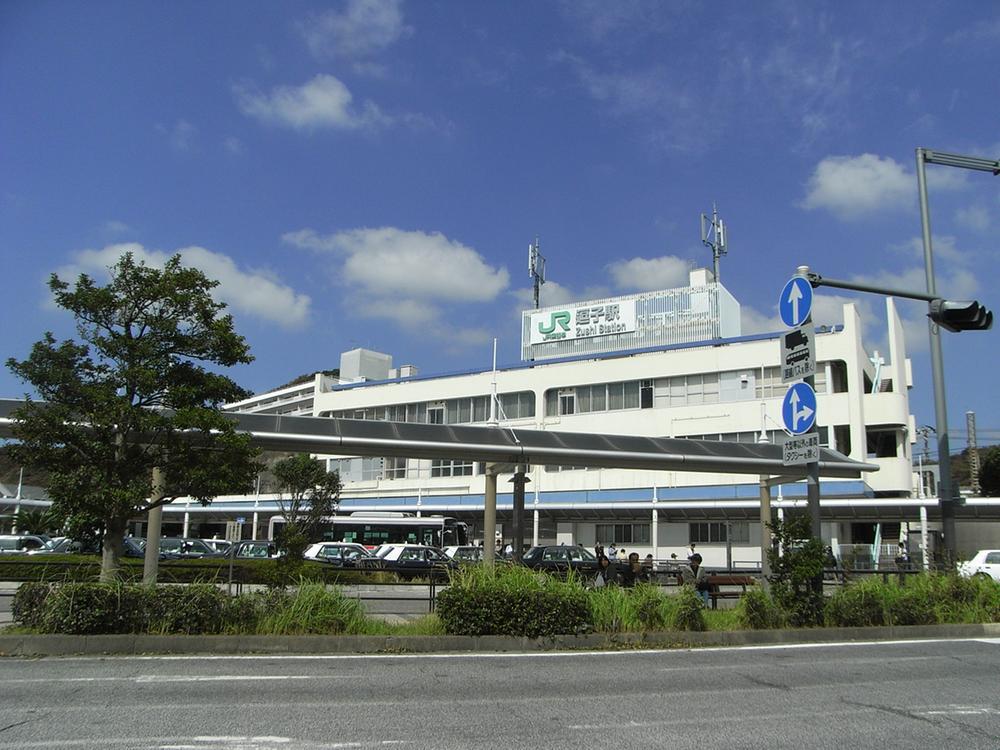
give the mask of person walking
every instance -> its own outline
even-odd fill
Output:
[[[611,542],[607,549],[607,555],[609,559],[613,560],[617,560],[617,548],[614,542]]]
[[[628,558],[625,548],[620,548],[617,552],[617,560],[620,562],[625,562]]]

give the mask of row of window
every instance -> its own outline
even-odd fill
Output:
[[[585,385],[548,390],[545,394],[545,416],[554,416],[611,411],[711,404],[783,397],[787,389],[778,366],[745,370],[692,374],[660,378]],[[330,416],[341,418],[437,424],[462,424],[487,422],[490,416],[488,395],[427,402],[361,408],[330,412]],[[499,394],[499,418],[507,420],[526,419],[535,417],[535,398],[531,391]],[[828,363],[833,382],[827,383],[827,366],[819,366],[815,379],[815,388],[818,393],[847,391],[846,365],[842,360]]]
[[[689,523],[689,543],[694,544],[716,544],[730,542],[736,544],[749,544],[749,522],[743,521],[731,522],[699,522]],[[616,523],[612,524],[595,524],[595,539],[606,546],[612,543],[618,545],[629,544],[647,545],[651,543],[650,523]]]
[[[485,422],[490,418],[489,396],[475,396],[436,401],[350,409],[332,412],[328,415],[337,418],[436,424],[457,424]],[[498,418],[511,420],[535,417],[535,405],[534,394],[528,390],[514,393],[498,394]]]

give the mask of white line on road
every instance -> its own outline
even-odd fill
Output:
[[[140,655],[65,657],[51,657],[59,661],[98,661],[105,662],[117,660],[187,661],[226,661],[306,660],[311,661],[433,659],[532,659],[568,657],[616,657],[641,656],[653,654],[683,654],[746,651],[793,650],[874,646],[919,645],[942,643],[986,643],[1000,646],[1000,639],[988,638],[937,638],[933,639],[910,639],[754,645],[663,649],[587,650],[531,652],[448,653],[352,654],[253,654],[247,655],[227,654]]]
[[[123,677],[87,677],[63,678],[59,677],[43,678],[22,678],[4,679],[3,684],[62,683],[88,683],[111,682],[149,683],[223,682],[243,682],[248,679],[248,675],[142,675]],[[317,680],[337,680],[350,679],[344,675],[251,675],[252,681]]]

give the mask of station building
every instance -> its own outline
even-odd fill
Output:
[[[786,389],[780,370],[780,332],[742,335],[738,303],[707,269],[692,270],[688,287],[523,311],[519,364],[446,374],[421,374],[412,365],[394,369],[390,355],[360,349],[343,354],[339,379],[317,374],[314,381],[259,395],[228,407],[237,411],[400,422],[484,425],[490,423],[491,394],[497,393],[497,428],[588,432],[743,442],[782,442],[781,405]],[[911,444],[915,433],[907,395],[913,383],[902,328],[892,299],[886,299],[885,353],[868,350],[863,342],[859,314],[853,304],[844,305],[842,325],[817,329],[817,425],[822,445],[880,468],[858,480],[822,480],[823,538],[840,554],[894,554],[899,541],[916,532],[921,508],[934,507],[934,501],[915,496]],[[760,565],[759,482],[744,476],[542,465],[527,468],[526,538],[534,543],[615,545],[660,559],[686,556],[693,543],[709,565]],[[340,512],[373,511],[450,515],[467,522],[474,537],[481,539],[486,467],[471,461],[325,456],[330,469],[339,471],[344,482]],[[778,514],[805,507],[806,483],[790,481],[773,489],[772,504]],[[511,515],[510,474],[500,475],[497,500],[500,531],[509,538]],[[252,534],[265,535],[268,516],[277,511],[265,496],[254,497]],[[240,506],[249,521],[249,506],[222,497],[206,511],[216,513]]]

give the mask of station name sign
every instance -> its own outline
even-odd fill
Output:
[[[534,345],[566,340],[580,339],[634,332],[636,328],[636,304],[634,299],[603,304],[596,304],[532,313],[530,317],[530,344]]]

